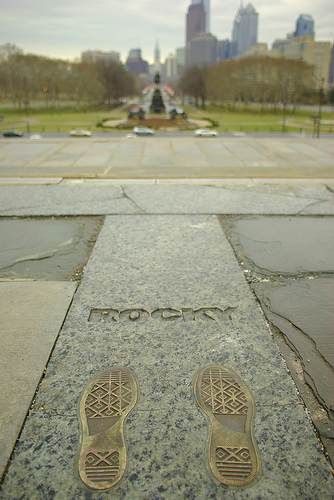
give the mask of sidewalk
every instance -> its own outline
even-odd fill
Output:
[[[334,197],[332,183],[257,184],[252,182],[229,185],[144,184],[80,183],[62,181],[58,184],[0,186],[0,214],[7,222],[15,215],[22,221],[38,216],[52,224],[52,216],[103,215],[104,222],[66,316],[66,305],[62,305],[65,321],[49,350],[50,359],[44,354],[45,368],[31,406],[24,402],[28,414],[5,473],[2,488],[2,498],[122,498],[137,499],[227,498],[332,499],[334,483],[330,463],[322,447],[322,441],[331,453],[332,439],[320,441],[320,427],[315,430],[315,407],[329,414],[333,411],[331,399],[317,398],[317,381],[313,387],[313,400],[308,399],[302,389],[311,387],[303,379],[303,364],[294,372],[299,355],[298,344],[292,352],[284,339],[286,334],[267,322],[263,310],[271,318],[262,297],[274,288],[288,284],[307,286],[317,280],[333,283],[334,225]],[[192,380],[197,369],[211,363],[224,364],[240,374],[255,395],[256,407],[255,435],[261,452],[262,473],[258,481],[243,489],[220,487],[212,480],[206,461],[207,422],[193,399]],[[128,447],[128,468],[120,485],[108,493],[89,493],[79,479],[76,467],[79,432],[77,409],[81,393],[89,377],[111,366],[127,366],[138,376],[140,394],[139,402],[130,415],[125,430]],[[0,276],[0,289],[9,282],[19,291],[25,281],[20,267],[21,279]],[[99,310],[122,312],[120,322],[111,321],[112,314],[100,315]],[[174,319],[151,312],[167,308]],[[296,318],[299,333],[311,333]],[[326,312],[319,303],[315,313],[321,318]],[[204,308],[212,310],[209,315],[191,313]],[[298,259],[301,241],[305,241],[303,258]],[[332,337],[328,336],[324,349],[332,349]],[[130,313],[133,309],[140,310],[134,321]],[[267,247],[274,263],[267,261]],[[268,231],[275,223],[275,233]],[[273,313],[280,313],[277,303]],[[307,234],[314,246],[307,243]],[[326,427],[332,432],[329,419]],[[311,231],[318,235],[312,240]]]
[[[128,138],[50,139],[46,138],[39,141],[31,141],[27,139],[8,140],[0,139],[0,177],[45,177],[131,179],[210,178],[334,178],[334,138],[317,139],[298,137],[285,137],[256,138],[247,136],[242,138],[236,137],[228,137],[211,139],[190,137],[184,138]]]

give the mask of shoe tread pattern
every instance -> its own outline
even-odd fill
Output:
[[[222,369],[219,367],[210,367],[205,370],[202,377],[201,386],[201,396],[206,405],[210,407],[214,414],[229,415],[246,415],[248,408],[248,400],[245,393],[235,379],[227,371]]]
[[[101,376],[93,385],[85,401],[85,411],[88,419],[106,418],[120,416],[126,412],[132,401],[133,395],[133,387],[127,370],[115,369],[106,374]]]
[[[87,479],[93,483],[110,482],[112,483],[119,475],[119,454],[117,451],[101,450],[89,450],[86,456],[85,463],[85,470]]]

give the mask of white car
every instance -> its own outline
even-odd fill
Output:
[[[152,136],[154,135],[154,131],[151,129],[147,127],[136,127],[133,129],[133,133],[137,136]]]
[[[92,135],[92,133],[90,131],[82,129],[73,129],[75,130],[71,130],[69,134],[72,137],[91,137]]]
[[[198,137],[217,137],[218,135],[217,131],[208,129],[197,129],[195,132],[195,136]]]
[[[33,134],[29,137],[31,141],[32,140],[41,140],[42,138],[43,137],[39,134]]]

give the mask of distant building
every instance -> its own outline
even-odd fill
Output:
[[[232,45],[230,40],[229,39],[226,39],[222,40],[218,40],[217,45],[217,61],[221,61],[229,59],[232,57]]]
[[[242,57],[259,56],[267,56],[269,51],[268,44],[266,43],[256,43],[248,48],[246,52],[242,55]]]
[[[88,50],[81,53],[81,61],[85,63],[93,63],[99,61],[107,61],[120,62],[120,55],[118,52],[112,51],[105,52],[98,50]]]
[[[210,26],[210,17],[211,19],[210,12],[210,0],[192,0],[192,3],[193,5],[200,4],[202,3],[204,7],[206,20],[205,21],[205,32],[209,33],[211,29]]]
[[[159,44],[159,43],[157,40],[154,50],[154,63],[156,64],[160,64],[161,60],[161,54]]]
[[[157,41],[155,45],[154,52],[154,60],[153,65],[155,73],[156,72],[161,72],[161,54],[160,47],[158,41]]]
[[[289,59],[299,59],[304,61],[314,67],[314,80],[317,87],[323,86],[327,88],[329,77],[332,52],[332,44],[328,41],[316,41],[311,37],[307,36],[307,37],[290,38],[285,40],[276,40],[273,44],[273,49],[267,55],[274,56],[285,57]]]
[[[127,58],[126,65],[129,71],[135,74],[140,75],[148,74],[149,72],[149,67],[148,62],[143,59],[142,56],[142,52],[140,48],[136,48],[130,50]]]
[[[178,75],[177,63],[176,56],[173,54],[169,54],[166,59],[165,62],[165,77],[167,81],[172,81],[176,79],[177,79]]]
[[[205,33],[206,29],[206,15],[203,3],[196,4],[191,4],[188,9],[186,17],[186,45],[194,38],[201,33]]]
[[[217,38],[209,33],[201,33],[196,37],[191,40],[188,45],[187,58],[187,66],[189,67],[196,66],[201,67],[211,65],[217,62]]]
[[[238,11],[235,18],[233,26],[232,36],[233,48],[233,57],[237,57],[241,55],[249,49],[249,47],[257,43],[258,39],[258,14],[252,4],[248,3],[245,7],[241,6]]]
[[[185,47],[181,47],[176,49],[175,53],[177,69],[177,74],[180,76],[182,74],[185,67],[186,61],[186,52]]]
[[[296,22],[296,28],[294,33],[294,37],[302,37],[306,36],[314,38],[315,36],[315,28],[314,30],[315,25],[313,17],[307,14],[301,14],[298,18]]]
[[[283,54],[286,52],[288,46],[291,42],[291,38],[287,38],[283,39],[277,39],[273,42],[272,47],[273,50]]]

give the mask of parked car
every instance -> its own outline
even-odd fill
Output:
[[[169,111],[170,118],[173,119],[177,118],[178,117],[182,117],[183,119],[187,119],[187,115],[185,111],[181,108],[176,107],[172,107]]]
[[[154,135],[154,131],[151,129],[147,127],[134,127],[133,132],[136,136],[152,136]]]
[[[208,129],[197,129],[195,132],[195,136],[198,137],[217,137],[218,135],[217,131]]]
[[[91,137],[92,135],[92,133],[90,131],[82,129],[73,129],[75,130],[71,130],[69,134],[72,137]]]
[[[134,118],[138,118],[142,121],[145,117],[145,112],[143,108],[138,106],[134,106],[129,110],[128,115],[128,117],[129,119]]]
[[[31,140],[41,140],[42,138],[43,137],[39,134],[33,134],[28,138]]]
[[[3,133],[3,137],[12,138],[18,137],[22,137],[24,136],[23,132],[18,131],[14,130],[10,130],[8,131],[4,131]]]

